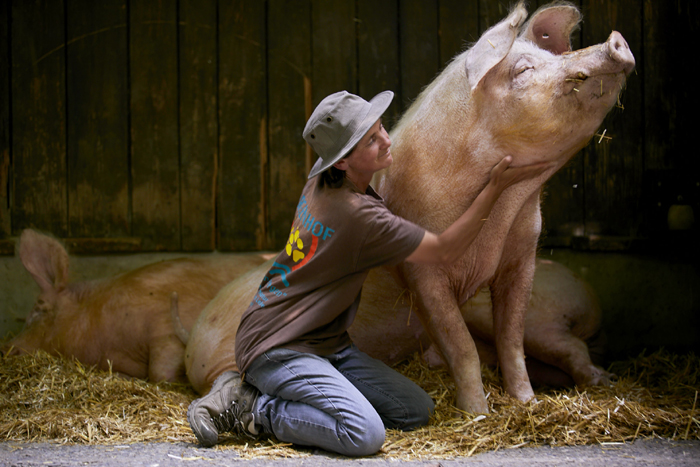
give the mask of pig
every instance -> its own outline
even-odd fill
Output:
[[[456,383],[456,406],[464,411],[482,413],[489,411],[482,384],[478,350],[459,309],[481,289],[488,288],[492,303],[494,342],[506,392],[518,400],[525,402],[535,397],[525,364],[525,313],[532,288],[537,244],[541,230],[540,195],[542,184],[588,143],[616,101],[636,62],[623,36],[614,30],[605,43],[571,52],[570,35],[580,20],[580,12],[571,4],[558,2],[538,9],[526,23],[527,11],[520,1],[506,18],[485,32],[475,45],[457,56],[419,96],[391,132],[393,164],[377,176],[373,184],[392,212],[439,234],[463,213],[487,183],[491,169],[508,154],[514,167],[541,162],[550,166],[541,176],[509,187],[501,196],[476,239],[462,257],[449,267],[404,263],[389,272],[415,298],[416,312],[427,334],[445,360]],[[245,309],[256,287],[241,279],[223,289],[198,318],[188,342],[185,359],[188,378],[197,390],[205,389],[220,371],[235,368],[232,343],[238,323],[234,305]]]
[[[127,376],[155,381],[186,382],[183,359],[184,347],[174,328],[170,313],[172,292],[179,294],[179,315],[185,328],[190,329],[200,312],[224,285],[266,260],[270,256],[263,252],[205,259],[180,258],[151,264],[111,278],[75,283],[69,283],[69,256],[62,244],[54,238],[26,228],[21,234],[18,250],[21,261],[39,286],[40,294],[26,320],[23,330],[3,347],[8,356],[27,353],[40,349],[66,356],[73,356],[83,363],[105,370],[110,367],[113,371]]]
[[[557,3],[538,9],[526,24],[527,11],[520,2],[505,19],[487,31],[472,48],[461,54],[425,89],[392,131],[394,164],[378,176],[375,185],[392,212],[440,233],[467,208],[487,182],[491,168],[507,154],[513,157],[513,167],[546,161],[551,167],[539,177],[510,187],[501,196],[479,234],[465,254],[448,268],[405,263],[399,266],[399,274],[416,297],[418,316],[455,377],[457,406],[467,412],[487,413],[477,349],[459,310],[480,288],[489,287],[492,302],[494,340],[506,392],[522,402],[535,397],[526,370],[524,348],[525,312],[532,288],[537,244],[541,229],[540,194],[543,183],[589,142],[614,104],[636,62],[624,38],[614,30],[605,43],[571,53],[570,34],[580,20],[580,12],[571,4]]]
[[[588,284],[566,267],[554,261],[537,258],[533,289],[526,315],[525,332],[525,347],[528,373],[536,385],[554,387],[607,385],[616,377],[599,366],[604,357],[604,338],[601,328],[601,309],[594,291]],[[361,303],[355,320],[349,331],[353,341],[364,352],[390,365],[398,363],[419,352],[432,367],[446,364],[436,347],[432,344],[416,314],[416,308],[410,291],[406,290],[392,268],[378,268],[370,272],[363,288]],[[195,390],[201,394],[207,393],[216,377],[225,370],[235,369],[234,353],[235,335],[240,318],[272,263],[271,259],[224,287],[202,313],[193,330],[181,328],[180,335],[190,336],[183,341],[187,343],[186,365],[190,382]],[[495,367],[497,363],[495,348],[490,294],[487,287],[460,307],[460,312],[470,332],[476,336],[475,342],[481,362]]]
[[[603,369],[605,336],[601,328],[602,312],[596,295],[591,286],[565,266],[554,261],[537,258],[532,290],[525,317],[525,350],[528,375],[535,386],[558,387],[608,385],[615,376]],[[370,355],[392,365],[420,351],[425,361],[434,367],[446,364],[439,350],[430,340],[416,315],[414,299],[406,289],[400,290],[399,283],[390,271],[379,269],[371,272],[363,290],[362,301],[355,321],[349,331],[356,345]],[[491,296],[489,289],[485,287],[460,306],[460,313],[475,343],[480,362],[495,367],[498,362],[495,348]]]

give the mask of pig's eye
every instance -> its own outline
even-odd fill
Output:
[[[516,76],[521,75],[529,70],[535,69],[534,62],[531,57],[527,56],[522,56],[515,64],[513,68],[513,75]]]

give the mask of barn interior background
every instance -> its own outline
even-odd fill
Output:
[[[300,137],[307,116],[325,95],[343,88],[368,98],[387,88],[398,95],[385,118],[388,128],[451,58],[507,13],[509,2],[489,0],[172,0],[14,0],[0,5],[0,254],[0,332],[17,331],[37,292],[13,255],[16,238],[24,228],[36,228],[64,239],[71,252],[95,259],[103,276],[113,265],[154,258],[153,253],[229,252],[281,248],[286,240],[293,211],[314,156]],[[604,42],[613,29],[622,32],[638,62],[618,107],[607,118],[597,137],[546,185],[543,209],[545,225],[541,254],[559,260],[586,278],[599,293],[613,356],[637,351],[651,345],[687,351],[699,349],[700,323],[697,216],[700,211],[700,176],[695,148],[700,98],[687,68],[700,24],[700,3],[693,0],[579,0],[584,22],[573,38],[574,48]],[[16,281],[29,282],[30,290],[20,288]],[[530,1],[530,11],[546,2]]]

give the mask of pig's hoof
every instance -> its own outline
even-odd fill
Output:
[[[581,387],[592,386],[610,386],[613,382],[617,380],[617,375],[606,371],[599,367],[593,367],[589,373],[585,375],[581,382],[577,382],[577,386],[583,386]]]

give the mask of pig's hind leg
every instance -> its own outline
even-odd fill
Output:
[[[148,379],[154,382],[165,381],[179,383],[187,383],[187,378],[185,373],[184,354],[185,348],[179,338],[173,334],[169,334],[155,339],[149,351]]]
[[[525,336],[525,345],[526,353],[543,362],[561,369],[573,378],[575,384],[580,387],[600,385],[609,385],[615,375],[606,371],[592,362],[587,343],[572,333],[570,329],[557,323],[544,323],[534,327],[528,327]]]

